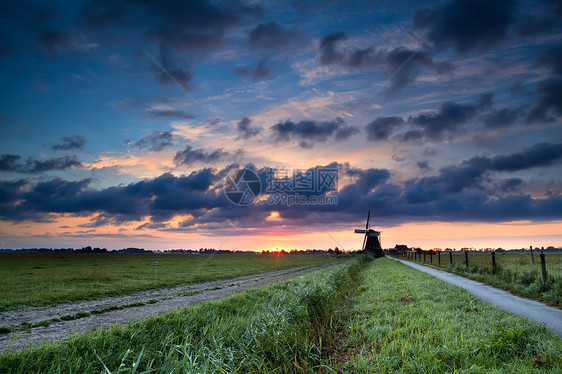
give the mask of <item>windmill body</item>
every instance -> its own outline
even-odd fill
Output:
[[[376,257],[379,257],[383,255],[383,251],[380,240],[381,232],[369,228],[370,212],[369,210],[367,219],[366,228],[364,229],[355,229],[355,233],[365,235],[363,243],[362,252],[372,254]]]

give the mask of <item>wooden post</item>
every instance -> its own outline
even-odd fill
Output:
[[[450,266],[451,264],[452,266],[453,262],[452,251],[449,251]]]
[[[432,263],[432,257],[433,253],[430,253],[430,263]]]
[[[423,261],[425,264],[426,260],[426,254],[424,251],[423,256]]]
[[[465,251],[465,264],[467,268],[469,266],[468,255],[468,251]]]
[[[532,264],[536,263],[534,261],[533,248],[534,247],[530,246],[530,250],[531,254]]]
[[[440,254],[442,252],[439,251],[437,252],[438,256],[438,264],[440,267],[441,263]]]
[[[495,251],[492,251],[491,255],[492,259],[492,265],[495,269],[496,265],[496,260]]]
[[[541,270],[542,276],[542,283],[543,287],[545,286],[547,278],[546,263],[545,259],[545,255],[544,253],[540,253]]]

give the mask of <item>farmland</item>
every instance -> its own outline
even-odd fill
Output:
[[[547,281],[543,286],[542,281],[539,253],[535,252],[533,258],[529,252],[496,252],[496,267],[492,267],[492,257],[490,252],[469,252],[469,266],[465,266],[465,254],[461,252],[452,253],[452,265],[450,260],[449,253],[445,252],[440,254],[441,260],[440,265],[437,254],[430,255],[426,254],[424,263],[424,255],[416,255],[416,262],[418,262],[457,274],[501,288],[522,296],[536,299],[558,307],[562,307],[562,252],[549,252],[545,254],[547,274]],[[410,256],[409,261],[414,259]]]
[[[68,341],[0,355],[0,371],[22,372],[230,372],[248,373],[279,372],[291,373],[308,372],[390,373],[395,372],[512,372],[525,373],[558,372],[562,364],[562,339],[541,326],[482,302],[467,292],[391,260],[360,257],[334,268],[326,269],[290,280],[134,322],[73,337]]]
[[[255,255],[251,254],[221,255],[101,254],[46,254],[0,253],[0,311],[13,309],[25,306],[40,306],[120,295],[146,290],[225,279],[299,266],[325,264],[334,261],[334,257],[311,255]]]

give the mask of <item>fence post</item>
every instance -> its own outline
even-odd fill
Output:
[[[430,262],[432,265],[432,257],[433,253],[430,253]]]
[[[536,263],[534,261],[533,248],[534,247],[530,246],[530,250],[531,254],[532,264]]]
[[[544,253],[540,253],[541,270],[542,276],[542,283],[543,287],[545,286],[547,278],[546,263],[545,259],[545,255]]]
[[[492,259],[492,265],[495,269],[496,265],[496,260],[495,251],[492,251],[491,255]]]
[[[438,256],[438,264],[440,267],[441,263],[440,254],[442,252],[439,251],[437,252]]]
[[[424,251],[423,256],[423,261],[425,264],[426,260],[426,254]]]
[[[450,266],[451,264],[452,266],[453,262],[452,251],[449,251]]]
[[[469,266],[468,255],[468,251],[465,251],[465,264],[467,268]]]

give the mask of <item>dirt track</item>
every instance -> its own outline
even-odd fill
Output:
[[[82,333],[97,328],[106,328],[117,323],[124,324],[132,321],[183,307],[226,296],[255,287],[262,286],[298,276],[330,266],[335,264],[330,264],[319,266],[309,266],[286,269],[267,273],[177,287],[173,288],[147,291],[136,294],[68,304],[63,304],[52,307],[27,309],[19,311],[0,312],[0,326],[20,326],[24,323],[35,323],[55,318],[61,320],[46,326],[33,327],[27,331],[20,330],[0,335],[0,351],[20,350],[30,345],[34,345],[63,339],[74,333]],[[87,314],[97,311],[101,314],[93,314],[80,318],[64,321],[60,319],[65,316],[74,316],[78,313]],[[129,306],[135,303],[148,303],[140,306]],[[123,308],[115,310],[100,312],[109,308]]]

